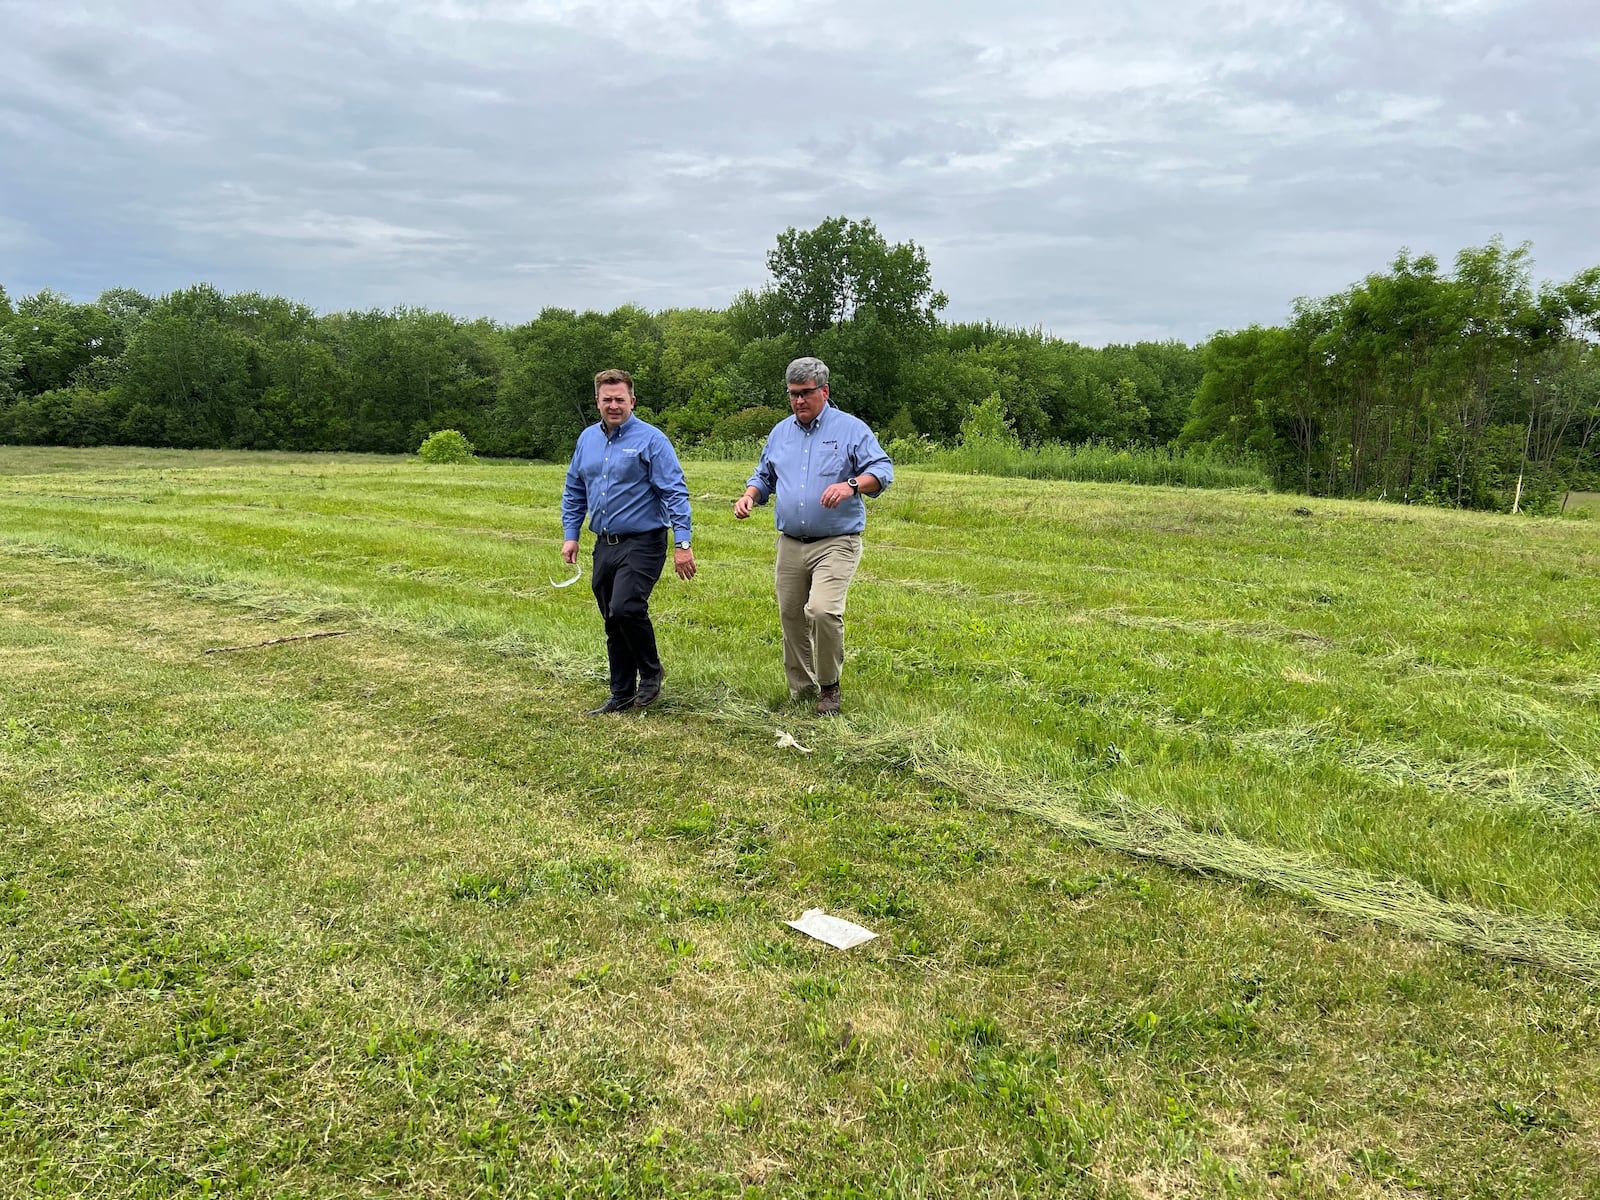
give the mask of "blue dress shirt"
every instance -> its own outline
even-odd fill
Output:
[[[691,518],[689,496],[679,461],[668,438],[656,428],[632,416],[608,434],[603,421],[589,426],[580,433],[566,477],[562,500],[562,518],[565,540],[577,540],[586,511],[591,533],[615,535],[641,533],[671,525],[679,542],[691,539]]]
[[[746,484],[759,492],[756,503],[765,504],[776,491],[776,529],[793,537],[822,537],[862,533],[866,523],[864,497],[852,496],[830,510],[820,504],[822,492],[830,485],[870,472],[885,489],[893,480],[893,465],[869,427],[861,420],[826,403],[809,428],[793,416],[777,424],[768,436],[756,470]]]

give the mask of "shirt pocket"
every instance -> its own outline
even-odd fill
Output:
[[[848,473],[848,452],[846,447],[836,444],[831,446],[825,445],[820,447],[821,453],[816,465],[816,470],[820,475],[841,480]]]
[[[635,485],[648,481],[649,465],[644,453],[624,453],[614,456],[611,470],[614,481],[622,485]]]

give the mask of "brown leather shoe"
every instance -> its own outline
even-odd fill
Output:
[[[841,706],[840,684],[836,683],[831,685],[822,685],[815,709],[816,714],[820,716],[828,716],[840,714]]]

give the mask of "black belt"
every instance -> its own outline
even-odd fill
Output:
[[[842,534],[811,536],[800,536],[782,532],[781,536],[803,544],[811,544],[819,541],[842,536],[854,536],[848,533]]]
[[[597,533],[596,537],[598,541],[614,546],[624,541],[639,537],[652,536],[660,537],[665,534],[665,527],[657,527],[656,529],[620,534]]]

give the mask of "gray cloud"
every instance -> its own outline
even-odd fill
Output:
[[[838,214],[873,218],[889,238],[925,244],[954,317],[1037,326],[1090,342],[1146,337],[1202,338],[1216,328],[1282,319],[1293,296],[1332,292],[1386,263],[1401,246],[1448,256],[1497,234],[1534,241],[1541,274],[1560,278],[1593,264],[1600,168],[1600,20],[1588,0],[1300,0],[1175,6],[1150,0],[1065,6],[1019,1],[987,14],[949,0],[858,5],[840,0],[444,0],[283,5],[132,3],[78,7],[0,0],[0,281],[15,295],[49,285],[84,297],[118,284],[158,292],[199,280],[293,296],[323,309],[418,304],[516,322],[545,307],[720,305],[764,278],[764,256],[778,231]]]

